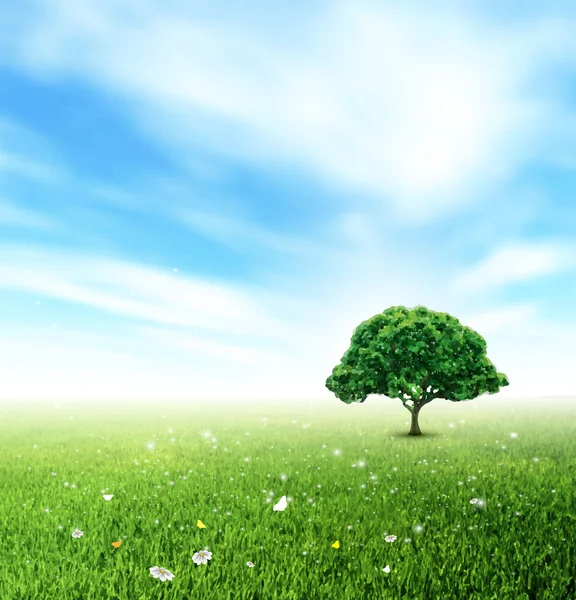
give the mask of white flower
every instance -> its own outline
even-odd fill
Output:
[[[196,552],[192,557],[193,562],[197,565],[202,564],[207,564],[208,560],[211,560],[212,556],[212,553],[206,550]]]
[[[384,572],[389,573],[390,571],[390,567],[389,565],[385,565],[387,566],[383,568],[383,570]]]
[[[473,498],[470,500],[470,504],[475,504],[479,501],[478,500],[477,498]]]
[[[84,534],[81,530],[77,529],[76,529],[72,532],[71,536],[74,538],[79,538],[83,536]]]
[[[149,569],[151,574],[155,578],[160,578],[161,581],[172,580],[174,576],[171,572],[166,569],[155,566]]]
[[[247,564],[247,566],[251,568],[254,567],[254,563],[253,563],[250,561],[249,561],[245,564]]]
[[[276,511],[283,511],[286,509],[287,505],[287,501],[286,496],[282,496],[280,500],[277,504],[274,505],[273,510]]]
[[[385,537],[385,541],[390,543],[396,541],[397,537],[398,536],[393,535],[389,535]]]
[[[108,502],[109,501],[113,498],[113,494],[106,494],[104,495],[103,496],[104,500]]]

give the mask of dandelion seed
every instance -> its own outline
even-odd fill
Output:
[[[389,543],[396,541],[397,537],[398,536],[393,535],[389,535],[385,537],[385,541]]]
[[[514,439],[518,437],[518,434],[513,432],[511,434],[510,432],[510,437]]]
[[[204,550],[203,551],[199,551],[195,553],[192,557],[193,562],[197,565],[203,564],[207,564],[208,560],[211,560],[212,556],[212,553],[208,551]]]
[[[250,561],[249,561],[246,563],[248,567],[252,568],[254,567],[254,563],[253,563]]]
[[[172,580],[174,576],[171,572],[166,569],[155,566],[149,569],[151,574],[155,578],[159,578],[161,581]]]
[[[79,538],[83,536],[84,534],[85,533],[78,529],[76,529],[72,532],[71,536],[74,538]]]
[[[58,474],[56,472],[52,472],[51,474],[52,476],[56,476]]]

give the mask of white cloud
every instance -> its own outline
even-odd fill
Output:
[[[435,310],[448,310],[487,337],[489,358],[513,379],[508,394],[570,393],[570,375],[561,371],[569,349],[567,331],[558,336],[553,328],[548,331],[534,320],[535,308],[528,304],[497,309],[465,319],[463,305],[447,304],[439,274],[428,275],[438,283],[432,287],[425,274],[417,278],[402,269],[380,280],[371,272],[334,277],[335,270],[321,276],[328,285],[323,296],[296,296],[297,308],[292,307],[292,297],[272,293],[270,288],[250,289],[229,285],[220,287],[195,278],[129,263],[37,248],[0,247],[3,265],[0,269],[0,286],[5,290],[29,291],[31,295],[30,309],[46,315],[46,328],[14,325],[0,339],[0,363],[4,365],[5,378],[0,393],[2,397],[52,396],[165,397],[329,397],[324,381],[347,348],[354,326],[392,304],[424,304]],[[67,302],[96,309],[88,326],[97,331],[69,331]],[[129,317],[119,324],[106,318],[106,313]],[[29,312],[21,304],[16,319],[28,319]],[[539,363],[533,373],[525,365]],[[37,297],[42,300],[41,308],[33,305]],[[52,321],[57,320],[57,329],[49,328]],[[554,348],[554,338],[558,337],[560,347]],[[104,332],[113,327],[114,335]]]
[[[205,335],[193,334],[189,332],[176,331],[154,327],[147,327],[139,326],[132,329],[142,338],[143,343],[149,347],[162,346],[166,348],[178,351],[180,360],[187,359],[209,358],[212,363],[220,364],[230,362],[243,365],[250,365],[263,368],[269,368],[280,361],[290,358],[289,354],[285,354],[278,350],[262,349],[250,347],[240,335],[236,336],[237,340],[236,344],[217,342]]]
[[[238,216],[225,215],[196,209],[179,208],[173,212],[175,218],[193,230],[205,236],[216,240],[222,244],[239,251],[249,251],[265,249],[278,251],[298,255],[309,255],[323,250],[321,245],[312,243],[307,239],[288,236],[280,233],[276,233],[252,223]]]
[[[152,397],[209,398],[250,398],[303,397],[318,392],[325,395],[322,379],[300,368],[293,377],[290,368],[294,363],[280,352],[251,349],[246,346],[218,343],[190,332],[176,332],[150,327],[126,327],[120,333],[108,334],[68,329],[64,327],[13,327],[0,338],[0,361],[4,366],[4,377],[0,392],[0,398],[92,397],[101,398]]]
[[[0,227],[5,226],[14,226],[35,228],[44,229],[52,229],[56,228],[60,225],[53,219],[36,211],[33,211],[20,207],[6,199],[0,198]]]
[[[504,246],[492,253],[477,265],[459,274],[451,281],[452,290],[467,293],[486,290],[508,284],[519,282],[554,273],[571,266],[576,266],[574,249],[558,243],[518,243]]]
[[[221,15],[216,19],[194,20],[192,12],[163,6],[102,3],[61,0],[58,9],[46,13],[20,36],[19,54],[31,69],[56,73],[72,71],[133,100],[133,111],[145,129],[164,140],[180,154],[192,152],[190,143],[266,164],[296,165],[317,175],[330,186],[345,186],[390,200],[399,212],[415,218],[432,218],[474,199],[474,190],[509,176],[523,159],[531,155],[552,117],[556,122],[563,110],[529,88],[530,82],[569,42],[570,25],[546,22],[505,30],[457,17],[390,8],[346,7],[340,4],[323,14],[309,12],[309,21],[301,24],[298,45],[279,36],[276,42],[257,20],[242,30]]]
[[[159,270],[124,261],[101,259],[79,253],[73,255],[48,249],[2,246],[0,252],[3,263],[0,267],[0,287],[29,292],[92,307],[136,319],[145,319],[153,322],[220,331],[237,330],[257,333],[263,336],[274,335],[286,328],[281,322],[262,313],[265,308],[259,304],[254,295],[233,286],[205,281],[180,274],[164,273]]]
[[[508,376],[511,385],[500,392],[506,396],[526,397],[543,396],[576,396],[573,375],[574,340],[576,336],[576,328],[570,323],[555,323],[544,319],[537,322],[527,323],[521,327],[515,327],[512,333],[504,332],[499,336],[492,337],[488,342],[488,355],[497,368]]]
[[[537,316],[537,310],[535,305],[529,304],[520,305],[492,310],[474,315],[462,322],[467,326],[471,327],[481,334],[499,332],[512,326],[521,324],[532,321]]]

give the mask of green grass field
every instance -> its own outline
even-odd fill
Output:
[[[1,600],[107,599],[112,600],[186,599],[219,600],[381,599],[556,600],[576,598],[576,528],[575,501],[576,443],[573,405],[551,402],[498,401],[498,396],[459,404],[436,400],[421,411],[422,437],[407,437],[409,414],[398,401],[372,397],[363,405],[345,405],[336,400],[311,404],[304,401],[237,406],[143,401],[129,404],[53,402],[0,405],[0,513],[2,517],[0,589]],[[171,582],[152,577],[150,567],[161,566],[175,575]],[[207,564],[194,564],[191,555],[206,548],[213,554]],[[285,511],[273,511],[273,505],[285,494],[289,502]],[[80,538],[71,537],[76,528],[85,534]]]

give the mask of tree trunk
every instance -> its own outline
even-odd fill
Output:
[[[418,421],[418,416],[421,409],[423,406],[415,403],[411,415],[411,427],[408,435],[421,435],[421,432]]]

